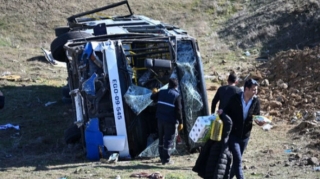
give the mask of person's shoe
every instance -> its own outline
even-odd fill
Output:
[[[162,165],[173,165],[174,163],[174,161],[170,160],[171,161],[162,163]]]

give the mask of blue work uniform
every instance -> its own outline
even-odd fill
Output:
[[[182,123],[182,111],[181,98],[178,90],[174,88],[169,89],[161,90],[157,93],[151,95],[151,99],[157,102],[157,107],[156,116],[158,124],[159,142],[159,147],[158,145],[159,153],[162,164],[164,164],[170,161],[170,156],[169,151],[173,146],[176,129],[177,124]]]

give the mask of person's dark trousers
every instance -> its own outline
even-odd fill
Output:
[[[232,166],[230,175],[230,179],[232,179],[235,175],[237,179],[242,179],[244,178],[242,168],[242,157],[243,153],[247,146],[249,139],[250,138],[242,139],[241,138],[231,135],[229,137],[229,150],[231,151],[233,158]]]
[[[174,147],[173,146],[174,139],[175,135],[175,123],[171,123],[164,121],[158,119],[158,124],[159,142],[159,153],[162,164],[166,163],[170,161],[170,153],[169,155],[170,148]]]

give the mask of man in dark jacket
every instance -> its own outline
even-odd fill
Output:
[[[174,78],[169,78],[169,84],[168,89],[161,90],[158,92],[151,95],[151,99],[157,103],[157,107],[156,116],[158,122],[159,144],[159,153],[161,161],[163,165],[170,164],[174,163],[170,160],[170,154],[169,152],[173,145],[176,130],[176,126],[179,124],[178,131],[182,130],[183,126],[182,121],[182,111],[181,98],[178,90],[177,89],[178,85],[178,81]]]
[[[212,101],[211,110],[211,114],[215,113],[216,106],[219,101],[219,109],[223,109],[227,104],[229,100],[234,94],[242,92],[240,88],[236,86],[237,80],[238,82],[235,72],[231,72],[229,75],[228,80],[228,85],[226,85],[219,87]]]
[[[2,92],[0,90],[0,108],[1,110],[4,106],[4,97]]]
[[[232,153],[233,157],[233,162],[230,177],[231,179],[235,175],[237,179],[244,179],[241,163],[242,163],[242,156],[245,149],[247,145],[249,140],[253,122],[253,115],[260,115],[260,104],[259,100],[256,95],[258,91],[258,82],[252,79],[245,80],[244,89],[244,93],[236,94],[230,98],[229,102],[225,108],[221,111],[220,109],[219,113],[227,114],[231,119],[233,124],[229,139],[229,149]],[[263,125],[263,123],[256,123],[259,125]]]

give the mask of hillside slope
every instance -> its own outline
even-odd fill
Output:
[[[261,55],[272,56],[279,51],[293,49],[302,49],[307,46],[309,47],[313,47],[319,44],[320,40],[320,35],[319,31],[320,23],[320,2],[315,0],[308,0],[304,1],[298,0],[290,0],[286,1],[280,0],[258,0],[256,1],[250,1],[247,5],[245,9],[233,15],[226,23],[226,24],[218,33],[220,38],[233,42],[232,47],[238,47],[246,49],[251,49],[257,47],[261,49]]]

